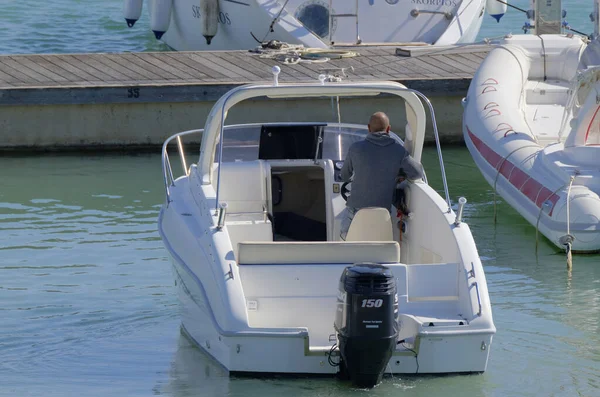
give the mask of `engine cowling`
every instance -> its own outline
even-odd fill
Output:
[[[399,331],[398,318],[398,303],[396,281],[391,270],[383,265],[366,263],[362,263],[347,267],[342,274],[340,280],[335,323],[334,323],[341,357],[340,364],[340,372],[348,376],[354,385],[360,387],[372,387],[380,382],[395,348]]]

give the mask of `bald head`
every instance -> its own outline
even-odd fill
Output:
[[[376,112],[371,116],[369,121],[368,128],[370,133],[383,132],[389,132],[390,128],[389,118],[387,116],[384,112]]]

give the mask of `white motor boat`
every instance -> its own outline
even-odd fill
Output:
[[[304,47],[327,49],[334,45],[355,45],[371,43],[412,43],[445,45],[473,42],[480,29],[486,2],[492,16],[498,20],[506,10],[506,6],[494,0],[423,0],[413,1],[385,0],[378,1],[334,0],[150,0],[151,27],[156,36],[172,48],[179,51],[202,50],[249,50],[262,43],[274,40]],[[142,0],[124,0],[124,15],[130,28],[141,15]]]
[[[523,35],[508,37],[489,53],[472,80],[464,106],[463,130],[466,143],[477,165],[486,179],[502,197],[556,246],[573,252],[592,252],[600,250],[600,145],[600,121],[598,101],[600,69],[599,43],[597,39],[586,45],[588,38],[572,35],[551,34],[547,35]]]
[[[360,209],[352,222],[345,242],[340,239],[340,222],[348,193],[339,176],[348,145],[367,136],[367,126],[322,121],[226,125],[227,117],[238,103],[262,97],[269,101],[314,98],[337,100],[365,98],[365,106],[377,96],[395,96],[407,114],[407,146],[414,158],[420,162],[425,132],[426,115],[420,96],[432,109],[428,99],[396,82],[329,82],[323,74],[317,83],[278,84],[276,67],[274,85],[243,85],[228,92],[212,108],[204,129],[178,133],[167,140],[163,147],[163,169],[167,196],[158,220],[159,232],[172,259],[182,312],[182,327],[186,334],[230,372],[347,375],[357,385],[372,386],[386,373],[457,373],[485,371],[495,330],[483,268],[469,226],[461,221],[463,198],[457,216],[452,209],[445,180],[446,200],[424,181],[409,183],[404,192],[410,216],[390,217],[390,209],[374,208]],[[199,162],[187,166],[183,140],[202,133]],[[175,179],[167,149],[170,142],[177,142],[183,175]],[[298,115],[308,111],[299,106]]]

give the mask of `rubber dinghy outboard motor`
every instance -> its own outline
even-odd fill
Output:
[[[381,379],[395,348],[399,330],[398,321],[398,303],[396,281],[391,270],[383,265],[364,263],[347,267],[342,274],[339,285],[336,316],[334,325],[337,335],[339,350],[341,355],[340,366],[340,374],[348,376],[354,385],[362,388],[375,386]]]

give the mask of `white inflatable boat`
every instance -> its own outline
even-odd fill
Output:
[[[411,131],[407,145],[415,159],[420,160],[425,131],[426,113],[416,92],[394,82],[327,83],[323,75],[320,83],[242,86],[229,92],[216,103],[207,120],[205,129],[178,133],[164,143],[163,159],[166,199],[159,216],[159,232],[172,259],[182,310],[182,325],[185,333],[230,372],[308,374],[342,374],[358,385],[373,386],[384,373],[440,373],[485,371],[495,328],[484,273],[470,229],[461,219],[463,200],[457,214],[452,211],[444,176],[446,200],[424,181],[409,184],[405,192],[411,217],[396,217],[397,211],[383,208],[360,209],[352,222],[345,242],[338,237],[345,203],[340,173],[349,144],[365,138],[367,127],[322,121],[322,113],[311,122],[225,124],[232,107],[241,101],[261,99],[297,103],[299,118],[311,111],[295,100],[310,98],[312,102],[322,100],[326,109],[339,100],[363,98],[367,107],[382,93],[399,99],[398,118],[406,110],[407,130]],[[199,161],[188,167],[182,141],[193,134],[203,134]],[[169,142],[177,142],[184,175],[174,178],[168,151]]]
[[[600,44],[596,39],[587,45],[587,38],[570,35],[521,35],[506,38],[499,47],[492,50],[480,66],[472,81],[467,97],[463,101],[464,108],[463,130],[466,143],[477,165],[487,180],[501,196],[557,247],[580,252],[592,252],[600,250],[600,107]]]

